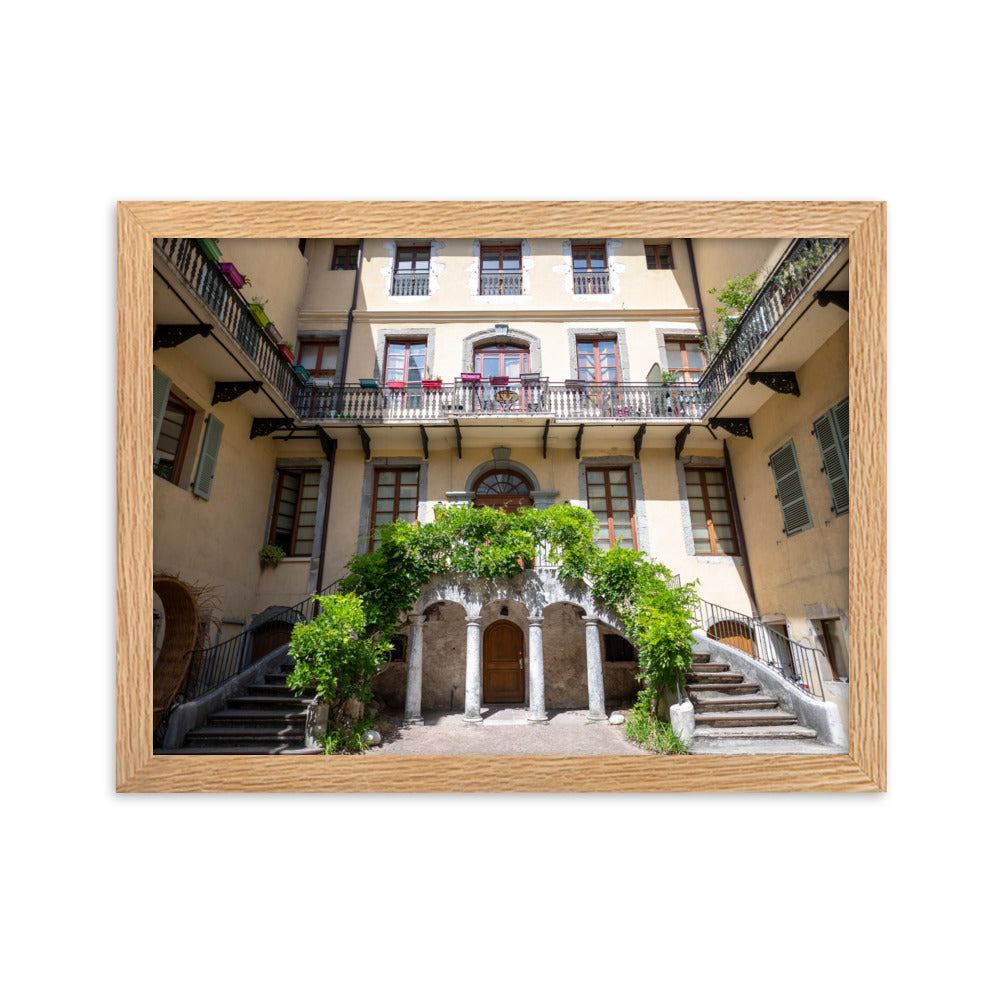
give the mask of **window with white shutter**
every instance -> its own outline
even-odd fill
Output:
[[[777,491],[777,495],[783,518],[785,535],[790,536],[812,527],[812,524],[793,440],[789,442],[770,456],[770,463]]]
[[[814,430],[820,451],[832,501],[832,509],[837,515],[847,512],[849,505],[849,447],[848,400],[845,399],[819,418],[814,424]]]
[[[195,495],[208,501],[210,495],[220,448],[223,429],[223,424],[212,414],[207,419],[205,432],[200,459],[192,488]]]

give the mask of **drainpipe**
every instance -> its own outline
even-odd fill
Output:
[[[705,318],[696,266],[692,239],[685,238],[694,287],[696,303],[700,316],[700,324],[702,332],[702,339],[707,338],[707,324]]]
[[[729,455],[727,442],[723,440],[723,447],[726,479],[732,502],[734,524],[743,558],[746,571],[748,594],[750,601],[753,618],[759,618],[759,611],[752,577],[749,554],[746,543],[731,464]]]
[[[358,298],[364,247],[364,238],[360,238],[357,265],[351,306],[348,314],[347,325],[343,346],[342,356],[339,360],[341,369],[338,388],[338,401],[342,403],[346,381],[347,363],[349,354],[354,315]]]
[[[331,444],[328,461],[328,471],[326,505],[320,544],[320,557],[317,572],[317,580],[316,591],[321,592],[323,588],[323,580],[328,531],[330,518],[334,469],[337,446],[336,437]]]

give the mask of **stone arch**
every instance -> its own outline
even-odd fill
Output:
[[[477,331],[465,337],[462,343],[462,357],[463,371],[472,371],[476,347],[494,343],[522,344],[528,348],[530,360],[530,371],[541,372],[541,341],[539,337],[520,329],[511,329],[505,326],[495,326],[484,330]]]
[[[153,729],[158,726],[166,707],[178,692],[185,681],[190,664],[187,654],[196,647],[200,616],[200,608],[195,592],[176,577],[164,574],[153,576],[153,592],[158,596],[163,608],[163,634],[162,643],[153,671]]]
[[[465,488],[466,494],[472,496],[476,484],[481,477],[491,472],[497,472],[508,471],[516,473],[528,481],[531,492],[540,492],[539,481],[530,468],[522,463],[511,460],[508,455],[504,455],[505,449],[498,449],[494,452],[500,452],[499,456],[495,455],[494,459],[482,463],[472,470],[466,481]]]

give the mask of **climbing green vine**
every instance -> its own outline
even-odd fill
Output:
[[[371,683],[390,638],[405,621],[424,585],[437,573],[464,573],[488,579],[510,578],[532,567],[537,552],[545,552],[562,581],[583,581],[621,620],[625,633],[638,649],[641,692],[630,719],[631,737],[658,751],[682,752],[683,747],[656,715],[661,694],[674,688],[692,660],[695,595],[692,585],[678,585],[669,570],[643,553],[620,548],[603,551],[594,542],[599,528],[595,516],[584,508],[562,505],[542,510],[528,507],[510,515],[491,507],[437,507],[430,523],[393,522],[380,528],[376,550],[350,559],[336,598],[322,598],[322,612],[311,622],[295,626],[290,650],[297,664],[289,684],[300,690],[315,684],[320,696],[341,707],[350,697],[366,704],[371,698]]]

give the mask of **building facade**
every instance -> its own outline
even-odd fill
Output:
[[[569,503],[590,508],[601,524],[600,544],[644,550],[698,589],[707,634],[791,669],[791,648],[810,650],[817,673],[807,681],[846,713],[848,682],[848,249],[846,240],[595,239],[382,239],[156,240],[154,254],[154,419],[155,713],[190,681],[192,647],[232,648],[231,662],[244,666],[281,643],[308,596],[333,586],[350,558],[375,546],[377,526],[396,519],[428,521],[439,504],[487,504],[511,509]],[[416,721],[424,710],[464,710],[473,722],[482,703],[524,704],[536,722],[553,709],[587,707],[594,719],[635,694],[635,653],[611,618],[585,594],[561,589],[541,558],[507,587],[482,588],[463,581],[435,580],[401,628],[395,657],[379,678],[378,696]],[[762,276],[758,293],[724,348],[707,361],[701,343],[718,305],[711,290],[752,271]],[[276,565],[262,564],[265,545],[285,553]]]

